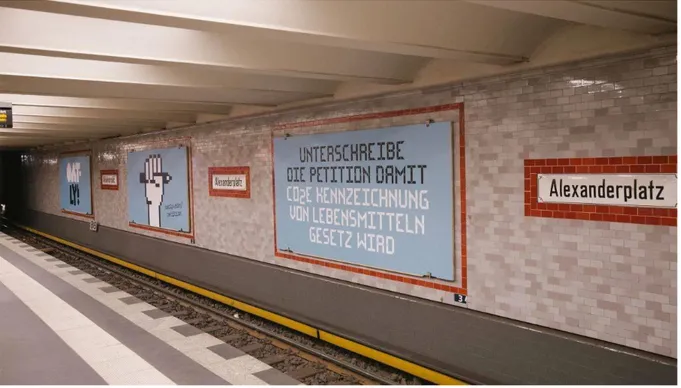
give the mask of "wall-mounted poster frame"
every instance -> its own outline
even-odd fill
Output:
[[[191,152],[191,137],[167,139],[162,142],[154,142],[142,143],[140,148],[129,151],[127,155],[126,170],[126,179],[128,190],[128,214],[130,227],[190,239],[193,244],[195,240],[193,192],[193,170]],[[152,195],[151,203],[146,194]]]
[[[111,169],[107,170],[100,170],[100,185],[101,189],[106,190],[119,190],[120,183],[119,180],[119,174],[117,169]]]
[[[236,166],[232,167],[208,167],[208,183],[209,195],[215,197],[226,197],[247,199],[251,197],[250,167],[246,166]]]
[[[58,165],[59,171],[60,208],[62,213],[81,217],[94,218],[94,199],[92,187],[93,178],[92,157],[91,150],[88,149],[84,150],[77,150],[60,153]]]
[[[461,243],[457,246],[460,250],[460,278],[454,283],[426,277],[417,277],[395,272],[325,259],[320,257],[308,256],[289,251],[284,247],[280,246],[276,236],[277,224],[276,205],[276,190],[274,162],[272,168],[273,194],[275,201],[273,205],[275,238],[274,255],[277,257],[365,275],[444,291],[454,294],[455,301],[465,303],[467,295],[467,257],[466,198],[465,127],[464,103],[455,103],[442,105],[400,110],[371,113],[302,122],[295,122],[283,124],[274,128],[272,142],[272,160],[274,160],[274,132],[285,132],[292,129],[335,124],[349,123],[357,121],[380,119],[413,115],[418,115],[449,111],[456,111],[458,119],[458,131],[452,131],[452,138],[458,138],[458,171],[459,175],[460,227]]]

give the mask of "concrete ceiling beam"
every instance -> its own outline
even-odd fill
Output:
[[[0,136],[6,136],[28,138],[37,137],[60,138],[67,138],[74,139],[90,133],[82,132],[66,131],[44,130],[21,129],[13,128],[0,128]],[[106,136],[106,134],[98,133],[95,135],[102,136]]]
[[[48,78],[0,74],[0,89],[3,93],[16,94],[34,94],[82,97],[135,99],[163,101],[171,95],[176,102],[190,102],[271,106],[314,98],[316,94],[240,89],[208,88],[200,88],[135,84],[86,80],[75,80],[64,78]]]
[[[330,47],[294,42],[257,38],[243,31],[233,31],[227,34],[145,24],[137,24],[7,8],[13,6],[20,8],[50,8],[52,1],[1,2],[0,17],[3,21],[3,33],[0,37],[0,49],[7,52],[144,64],[170,64],[177,66],[229,70],[243,77],[247,74],[265,76],[293,77],[297,79],[277,82],[305,85],[311,85],[326,93],[335,85],[328,81],[362,81],[392,84],[410,82],[418,69],[425,63],[426,59],[412,56]],[[59,29],[53,29],[48,33],[36,33],[35,28],[41,25],[60,25]]]
[[[130,0],[123,2],[115,0],[54,0],[41,2],[8,1],[5,6],[63,14],[209,32],[232,36],[247,36],[257,39],[306,44],[430,58],[465,60],[497,64],[515,63],[524,60],[522,53],[513,50],[493,49],[480,50],[460,43],[476,38],[476,34],[452,38],[452,34],[461,34],[460,27],[476,23],[470,17],[470,12],[475,11],[474,6],[455,1],[422,0],[411,2],[401,2],[397,8],[392,0],[335,1],[265,0],[242,2],[237,1],[207,0],[196,2],[185,0],[164,1]],[[502,31],[518,19],[496,11],[495,23],[484,26],[492,36]]]
[[[14,115],[13,120],[16,126],[18,123],[35,124],[51,124],[69,126],[96,126],[118,128],[129,128],[152,127],[163,128],[165,121],[153,122],[149,121],[129,120],[112,119],[92,118],[55,117],[43,116],[34,116]]]
[[[192,113],[178,112],[148,111],[127,111],[100,109],[51,107],[32,106],[14,105],[12,113],[16,115],[29,116],[65,117],[76,118],[86,118],[112,120],[154,121],[152,122],[167,121],[192,122],[196,120],[196,115]]]
[[[248,89],[277,92],[302,93],[321,96],[332,95],[336,87],[336,83],[318,80],[296,79],[281,77],[244,74],[206,69],[200,71],[196,69],[189,70],[166,65],[147,65],[67,58],[0,52],[0,74],[9,75],[78,80],[110,82],[145,85],[193,88],[217,88]]]
[[[234,105],[220,104],[209,104],[188,102],[166,101],[156,101],[132,99],[98,98],[85,98],[61,96],[50,96],[19,94],[4,94],[0,93],[0,102],[9,102],[15,105],[53,107],[76,108],[102,109],[136,111],[164,111],[187,112],[216,114],[229,115],[232,111]]]
[[[648,34],[664,34],[676,31],[676,16],[675,1],[614,1],[610,0],[602,1],[553,0],[547,1],[524,0],[466,0],[469,2],[480,5],[534,15],[558,19],[583,24]],[[666,13],[667,17],[662,17],[654,9],[668,9]]]

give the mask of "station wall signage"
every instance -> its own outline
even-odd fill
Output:
[[[655,156],[601,157],[593,158],[529,159],[524,160],[524,204],[525,216],[532,217],[557,218],[592,221],[615,222],[651,225],[676,226],[678,201],[677,184],[677,155],[665,155]]]
[[[91,172],[90,154],[85,154],[77,155],[69,154],[61,157],[59,161],[60,206],[63,212],[92,217],[93,213],[91,183]]]
[[[115,170],[100,170],[100,179],[101,189],[108,190],[119,190],[118,170],[114,169]]]
[[[537,174],[538,202],[551,203],[587,204],[670,208],[677,208],[677,174]]]
[[[188,148],[184,146],[178,147],[129,152],[127,156],[127,175],[126,182],[128,194],[128,203],[129,225],[135,227],[163,229],[175,232],[190,233],[191,224],[190,220],[191,210],[189,200],[189,185]]]
[[[221,197],[246,198],[250,198],[251,189],[250,184],[250,168],[246,166],[238,167],[209,167],[208,173],[209,185],[209,195]]]
[[[11,104],[0,103],[0,128],[12,128],[13,126],[12,108]]]
[[[451,122],[332,133],[274,138],[275,213],[276,217],[276,248],[282,258],[292,255],[333,260],[420,276],[428,275],[447,280],[454,280],[453,173],[452,134]]]

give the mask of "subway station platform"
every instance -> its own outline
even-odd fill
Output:
[[[0,384],[61,385],[138,385],[295,385],[299,382],[212,336],[197,330],[180,320],[124,292],[16,239],[0,233],[0,359]]]

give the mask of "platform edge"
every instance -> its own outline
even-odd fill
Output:
[[[439,385],[468,385],[468,383],[432,369],[421,366],[412,362],[328,332],[249,304],[160,273],[95,250],[14,222],[17,227],[78,250],[92,255],[175,286],[225,304],[236,309],[249,313],[307,335],[316,338],[354,353],[358,354]]]

